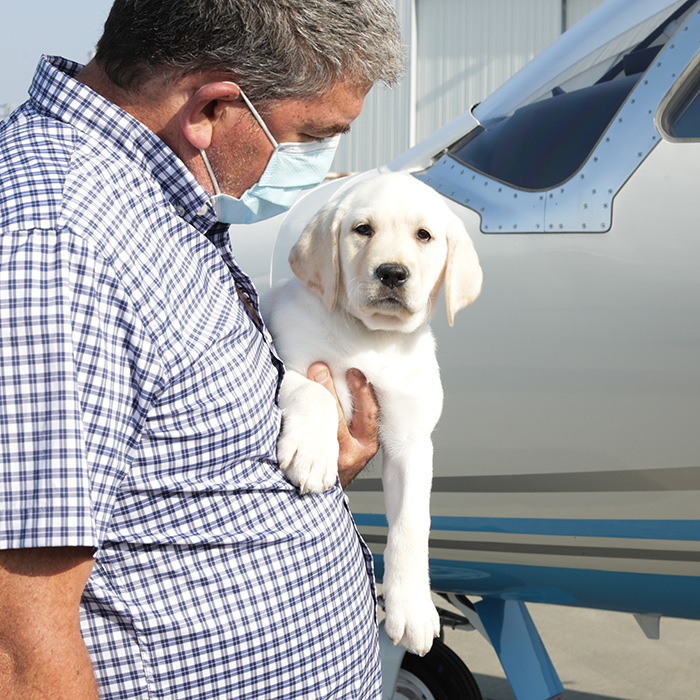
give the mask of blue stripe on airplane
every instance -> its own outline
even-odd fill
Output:
[[[493,597],[532,603],[542,603],[586,607],[624,612],[651,614],[690,619],[700,619],[700,602],[698,578],[690,576],[665,575],[601,571],[596,570],[430,559],[431,588],[436,591],[461,593],[472,596]],[[383,574],[383,561],[381,555],[374,555],[377,578],[380,582]]]
[[[505,518],[434,516],[431,520],[431,526],[433,530],[519,534],[591,537],[602,537],[673,540],[700,541],[700,520],[636,520],[622,519],[618,520],[522,518]],[[358,526],[387,527],[386,517],[382,514],[353,513],[353,517]]]

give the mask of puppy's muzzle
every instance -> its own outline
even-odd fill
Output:
[[[401,286],[408,280],[410,273],[407,267],[401,264],[395,263],[385,263],[378,266],[375,270],[374,275],[382,284],[390,289],[394,289]]]

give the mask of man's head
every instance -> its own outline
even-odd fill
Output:
[[[200,154],[205,151],[222,192],[238,197],[259,180],[274,147],[252,114],[242,92],[261,115],[276,142],[311,141],[349,130],[349,125],[359,114],[366,94],[374,83],[394,84],[403,72],[404,50],[396,15],[388,0],[115,0],[93,60],[77,78],[126,110],[153,130],[183,161],[203,186],[213,193],[215,187]]]
[[[395,83],[403,71],[403,48],[395,13],[387,0],[115,0],[94,57],[113,84],[127,91],[136,90],[156,76],[170,76],[176,81],[187,75],[202,73],[219,73],[238,85],[254,103],[291,98],[305,100],[321,96],[336,83],[347,80],[356,85],[372,85],[377,82]]]

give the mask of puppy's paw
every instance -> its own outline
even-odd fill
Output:
[[[320,493],[334,486],[336,482],[339,447],[337,437],[337,413],[334,406],[332,412],[306,419],[285,414],[283,429],[278,441],[277,454],[280,467],[291,482],[298,487],[301,493]]]
[[[432,646],[434,638],[440,636],[440,620],[429,594],[417,597],[394,595],[387,597],[385,592],[386,611],[385,630],[390,639],[410,652],[417,655],[422,656],[428,653]]]

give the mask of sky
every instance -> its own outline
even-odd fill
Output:
[[[2,20],[0,27],[0,104],[19,104],[27,100],[27,91],[37,64],[42,53],[57,54],[82,63],[86,62],[98,39],[113,0],[66,0],[62,2],[55,0],[0,0]]]

